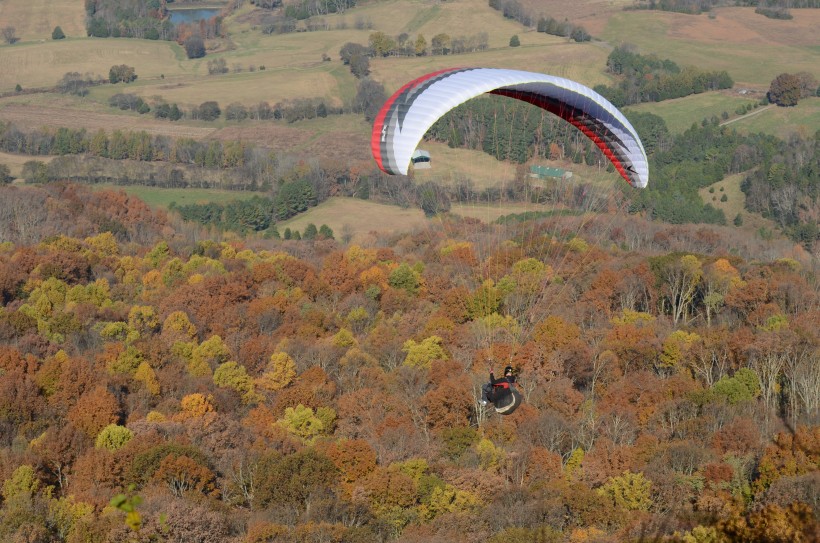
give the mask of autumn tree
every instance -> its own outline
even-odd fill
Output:
[[[654,259],[653,266],[655,272],[662,282],[664,292],[670,307],[669,309],[675,324],[681,323],[685,324],[690,320],[698,287],[701,282],[703,274],[701,263],[695,255],[685,255],[681,256],[673,254],[668,256]]]
[[[303,510],[310,505],[312,499],[316,498],[321,491],[328,491],[338,484],[338,470],[331,460],[310,447],[301,451],[284,456],[276,453],[271,453],[260,459],[258,470],[258,483],[254,498],[254,507],[261,509],[273,504],[298,507]]]
[[[801,83],[800,79],[797,75],[786,73],[782,73],[772,80],[767,96],[769,101],[779,106],[795,106],[803,96],[801,94]]]
[[[102,386],[98,386],[81,396],[75,405],[67,412],[67,417],[76,427],[92,437],[96,437],[100,431],[108,425],[119,421],[120,406],[115,397]]]

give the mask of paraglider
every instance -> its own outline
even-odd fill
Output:
[[[462,104],[485,93],[529,103],[557,116],[577,128],[600,149],[617,172],[634,188],[645,188],[648,183],[648,162],[646,152],[636,130],[617,108],[597,92],[575,81],[546,74],[517,70],[493,68],[452,68],[433,72],[413,80],[403,86],[385,102],[375,119],[371,137],[371,150],[378,167],[389,175],[406,175],[420,153],[413,155],[425,134],[442,116]],[[490,382],[484,385],[481,405],[491,404],[500,415],[511,415],[522,402],[522,396],[516,388],[512,368],[506,367],[504,378],[496,379],[490,372]],[[550,251],[557,257],[564,246],[556,240],[566,236],[566,232],[556,232],[552,237],[546,235],[549,225],[543,225],[523,237],[532,251],[534,239],[543,239],[543,257]],[[540,281],[537,271],[550,269],[541,258],[532,258],[535,281]],[[482,278],[482,284],[499,279],[491,274],[492,266],[486,266],[487,276]],[[532,293],[526,307],[535,306],[540,294]],[[494,257],[492,244],[488,244],[487,262]],[[587,197],[585,187],[580,196]],[[468,244],[472,251],[478,245]],[[515,233],[520,239],[522,230]],[[429,153],[425,165],[429,167]],[[488,342],[492,332],[487,332]],[[563,262],[552,262],[560,266]]]
[[[415,79],[402,87],[386,101],[375,120],[371,140],[372,153],[380,169],[389,174],[407,174],[412,155],[427,130],[443,115],[460,104],[485,93],[493,94],[528,102],[552,113],[567,121],[579,129],[598,146],[621,176],[635,188],[645,188],[648,182],[648,167],[646,153],[637,132],[617,108],[595,91],[574,81],[560,77],[525,71],[491,68],[455,68],[434,72]]]
[[[515,386],[516,380],[511,366],[507,366],[504,370],[504,375],[500,378],[495,378],[494,372],[490,369],[490,380],[482,388],[482,405],[486,405],[492,403],[497,413],[504,415],[508,415],[513,413],[521,403],[522,398]]]

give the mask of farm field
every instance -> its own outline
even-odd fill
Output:
[[[724,112],[728,113],[731,119],[738,117],[734,110],[742,106],[758,104],[759,100],[754,97],[744,96],[732,91],[715,91],[654,103],[646,103],[625,107],[625,111],[652,113],[663,118],[671,133],[681,133],[694,124],[699,124],[702,119],[709,119],[713,116],[720,118]]]
[[[730,122],[732,127],[743,133],[756,133],[760,132],[774,135],[781,139],[787,140],[792,134],[798,134],[804,137],[811,137],[820,127],[820,98],[812,97],[800,101],[797,106],[787,108],[772,106],[757,114],[745,116]]]
[[[174,137],[206,138],[217,129],[198,122],[198,126],[158,120],[150,116],[140,116],[136,114],[126,114],[89,111],[80,108],[43,105],[40,100],[25,102],[0,100],[0,120],[12,122],[21,129],[38,129],[44,127],[82,127],[89,131],[103,129],[109,132],[118,129],[134,131],[144,131],[153,135],[163,135]],[[108,111],[119,111],[110,107]]]
[[[768,86],[772,79],[782,72],[816,72],[820,57],[817,45],[817,30],[820,26],[820,9],[794,10],[794,20],[773,20],[758,14],[751,8],[715,8],[711,14],[691,15],[652,11],[634,11],[613,13],[601,37],[614,46],[623,43],[635,45],[639,53],[646,54],[655,53],[658,57],[671,59],[681,66],[693,66],[707,70],[726,70],[737,85]]]
[[[55,157],[49,156],[39,156],[35,157],[28,155],[23,155],[0,152],[0,164],[3,164],[9,167],[10,175],[19,179],[24,164],[31,160],[37,160],[46,163],[50,162]]]
[[[332,198],[294,218],[276,224],[280,233],[284,232],[285,228],[302,232],[309,223],[319,226],[326,223],[333,231],[337,239],[350,236],[353,241],[359,241],[371,231],[388,232],[407,232],[427,227],[428,221],[420,209],[403,209],[399,207],[351,198]]]
[[[20,42],[12,46],[0,47],[0,56],[3,60],[3,68],[0,72],[0,92],[12,91],[18,83],[23,89],[55,86],[67,71],[107,78],[111,66],[125,64],[134,67],[139,80],[156,78],[162,85],[161,75],[170,76],[192,72],[197,69],[198,63],[187,60],[181,47],[174,42],[130,39],[69,38],[57,41]]]
[[[60,26],[67,38],[80,37],[86,36],[84,3],[79,0],[3,0],[0,4],[0,20],[3,27],[7,24],[14,26],[16,36],[22,41],[51,40],[52,32],[56,26]],[[3,71],[14,66],[3,64]]]

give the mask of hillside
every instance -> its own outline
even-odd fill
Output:
[[[26,214],[0,217],[0,481],[0,539],[53,541],[188,541],[245,543],[323,541],[558,541],[682,541],[705,532],[730,540],[741,525],[745,539],[809,540],[815,528],[819,444],[816,379],[818,334],[816,270],[803,267],[808,255],[776,243],[746,245],[730,228],[664,226],[632,217],[555,217],[488,229],[470,221],[430,222],[410,234],[373,234],[360,245],[331,240],[216,242],[120,193],[53,184],[45,187],[0,187],[1,198],[22,210],[48,206],[50,215],[33,224]],[[513,366],[525,404],[506,418],[477,402],[489,368]],[[4,241],[9,234],[30,236],[26,245]]]
[[[803,96],[795,107],[779,107],[763,102],[772,78],[782,72],[820,74],[820,9],[791,9],[791,20],[768,19],[750,7],[721,7],[700,15],[634,9],[632,0],[259,0],[221,4],[223,18],[188,26],[162,23],[164,0],[0,0],[0,36],[16,33],[0,47],[0,541],[16,543],[700,543],[816,541],[820,524],[820,205],[820,96]],[[372,118],[384,99],[412,78],[451,66],[511,67],[567,77],[620,98],[650,157],[649,187],[635,190],[622,179],[601,147],[559,117],[496,95],[469,101],[431,129],[419,147],[432,153],[432,167],[389,176],[379,171],[371,155]],[[510,366],[523,403],[508,416],[481,402],[483,385]],[[672,87],[688,95],[641,103],[628,100]],[[566,36],[537,30],[550,17]],[[614,51],[629,74],[606,68]],[[137,79],[111,84],[131,67]],[[554,168],[539,178],[529,169],[536,165]],[[57,24],[68,37],[51,40]]]

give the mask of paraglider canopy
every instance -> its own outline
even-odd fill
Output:
[[[648,180],[648,167],[646,153],[636,131],[619,110],[599,94],[584,85],[564,78],[532,72],[491,68],[453,68],[427,74],[406,84],[387,100],[375,119],[371,141],[372,152],[379,168],[389,174],[407,174],[412,155],[427,130],[443,115],[457,106],[484,93],[490,93],[520,100],[533,104],[562,118],[578,128],[601,149],[622,177],[636,188],[646,187]]]

